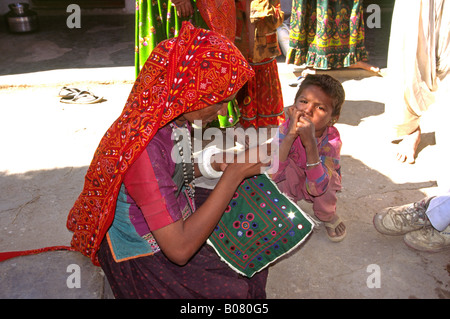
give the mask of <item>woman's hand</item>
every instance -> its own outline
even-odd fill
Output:
[[[172,2],[175,6],[177,10],[177,13],[178,17],[188,17],[194,14],[194,10],[190,0],[173,0]]]
[[[260,145],[240,152],[234,155],[229,153],[222,153],[214,155],[212,158],[211,166],[218,171],[223,171],[228,174],[233,174],[235,179],[239,179],[242,180],[249,177],[263,173],[266,167],[270,166],[271,154],[271,143]]]
[[[211,167],[215,170],[219,172],[224,171],[228,165],[227,160],[227,152],[223,152],[216,154],[211,157]],[[231,156],[228,152],[228,157],[232,157]]]
[[[263,167],[268,165],[270,156],[264,153],[270,153],[270,144],[267,144],[268,151],[264,152],[265,145],[249,149],[234,156],[232,163],[216,163],[224,166],[224,172],[214,189],[206,201],[197,209],[195,213],[185,220],[181,219],[167,226],[153,231],[154,236],[164,254],[172,261],[179,265],[184,265],[205,242],[221,218],[223,213],[236,190],[244,178],[260,174]],[[212,164],[212,167],[217,170],[217,166]]]

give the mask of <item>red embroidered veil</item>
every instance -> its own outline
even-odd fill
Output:
[[[234,42],[236,34],[236,11],[235,0],[196,0],[197,7],[209,28],[224,35]]]

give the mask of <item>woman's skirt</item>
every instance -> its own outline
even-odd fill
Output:
[[[278,126],[285,121],[284,106],[281,85],[279,78],[277,62],[276,59],[270,59],[259,63],[250,63],[255,72],[255,76],[248,80],[247,84],[238,92],[238,100],[241,116],[240,121],[241,125],[245,128],[252,126],[256,128],[261,127],[274,126]]]
[[[202,246],[199,250],[185,266],[179,266],[171,262],[161,251],[150,256],[132,259],[118,263],[113,258],[107,240],[103,240],[98,253],[99,261],[114,294],[115,298],[158,299],[260,299],[266,298],[265,288],[268,274],[267,268],[250,278],[245,277],[237,273],[221,260],[212,247],[206,244]],[[209,190],[196,189],[196,202],[199,206],[208,196]]]
[[[191,0],[194,10],[194,15],[191,17],[179,18],[175,8],[170,0],[136,0],[135,28],[135,73],[137,77],[142,67],[157,44],[164,40],[177,36],[183,21],[189,20],[197,27],[208,28],[196,6],[196,0]]]
[[[368,57],[364,42],[365,33],[364,28],[363,10],[362,1],[336,0],[293,0],[290,27],[290,47],[286,59],[287,64],[302,65],[316,69],[335,69],[349,66],[361,61],[367,61]]]

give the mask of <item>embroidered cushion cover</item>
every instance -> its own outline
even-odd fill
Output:
[[[302,243],[312,232],[313,222],[294,202],[280,192],[276,185],[265,173],[245,180],[241,183],[224,213],[222,218],[209,238],[208,243],[213,247],[224,262],[237,272],[248,277],[263,269]]]

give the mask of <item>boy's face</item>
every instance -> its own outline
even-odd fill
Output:
[[[311,121],[315,127],[316,137],[320,137],[323,133],[327,126],[331,126],[338,120],[338,116],[332,116],[333,110],[333,99],[325,93],[321,88],[315,85],[310,85],[303,89],[303,90],[297,98],[294,105],[297,110],[303,113],[302,115]]]

